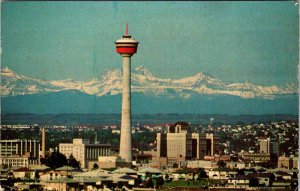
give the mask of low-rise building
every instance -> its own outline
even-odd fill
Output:
[[[228,182],[228,187],[237,188],[248,188],[250,183],[250,180],[248,176],[240,176],[233,178],[229,178],[227,184]]]
[[[32,158],[38,159],[39,158],[40,150],[40,142],[39,140],[31,139],[17,139],[7,140],[3,139],[1,140],[0,141],[0,158],[14,156],[21,156],[26,155]]]
[[[63,154],[68,158],[72,154],[74,158],[80,162],[82,168],[87,168],[88,166],[88,162],[91,161],[95,161],[97,160],[99,156],[110,156],[111,154],[111,145],[109,144],[90,144],[88,140],[80,139],[73,139],[73,143],[60,143],[59,146],[59,152]]]
[[[274,174],[272,173],[252,173],[254,174],[249,174],[249,176],[253,178],[257,178],[258,180],[258,186],[262,186],[267,187],[271,185],[272,180],[276,179],[275,178]]]
[[[6,165],[10,167],[29,167],[30,163],[30,157],[29,157],[25,155],[21,156],[16,155],[14,156],[0,157],[0,165]],[[37,164],[37,160],[33,160],[32,163],[36,162]]]
[[[278,168],[296,169],[298,169],[298,157],[290,156],[291,157],[282,156],[278,158]]]
[[[237,171],[231,169],[225,168],[224,169],[216,168],[217,169],[212,169],[207,172],[209,178],[214,179],[227,179],[236,177],[238,173],[237,172]]]
[[[40,181],[43,182],[54,180],[61,179],[63,177],[64,177],[61,172],[53,170],[49,171],[41,175],[40,176]]]
[[[237,162],[229,161],[231,162],[227,162],[226,164],[228,168],[233,169],[242,169],[248,167],[245,162]]]
[[[209,170],[216,167],[216,163],[212,161],[202,160],[197,160],[193,161],[187,161],[187,168],[197,168],[195,169],[203,168],[207,170]]]
[[[17,169],[13,171],[13,175],[15,179],[19,179],[24,180],[22,179],[30,178],[30,170],[27,168],[23,167],[18,169]]]
[[[255,163],[261,163],[270,161],[271,157],[270,159],[270,154],[268,153],[254,153],[242,152],[244,153],[239,153],[239,157],[240,156],[245,160],[249,160]]]
[[[125,161],[125,160],[119,157],[115,156],[103,156],[105,157],[99,156],[98,159],[98,161],[90,161],[88,165],[88,169],[93,169],[96,165],[98,168],[105,169],[114,168],[123,167],[127,167],[128,165]]]
[[[11,167],[27,167],[31,164],[39,164],[40,160],[39,161],[40,155],[40,142],[39,140],[31,139],[17,139],[7,140],[3,139],[5,140],[0,140],[0,165],[7,165]]]
[[[275,173],[275,177],[277,178],[281,178],[285,180],[291,180],[293,176],[294,175],[283,171],[279,171]]]

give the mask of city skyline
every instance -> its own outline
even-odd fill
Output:
[[[223,190],[294,190],[298,188],[299,166],[299,89],[298,77],[299,29],[298,3],[293,2],[60,2],[4,2],[2,6],[1,61],[1,135],[0,148],[1,190],[174,190],[204,190],[208,189]]]
[[[219,79],[231,82],[248,82],[264,85],[283,85],[287,83],[298,83],[297,77],[298,51],[298,11],[293,2],[150,2],[22,2],[11,3],[6,2],[2,4],[2,67],[8,67],[20,74],[48,80],[58,80],[70,78],[81,80],[88,80],[102,76],[108,71],[116,68],[120,69],[119,56],[115,54],[113,42],[125,32],[125,23],[129,22],[129,33],[141,42],[138,55],[134,55],[133,68],[142,65],[160,77],[177,79],[203,72],[210,74]]]

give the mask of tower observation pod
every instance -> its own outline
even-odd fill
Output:
[[[122,38],[115,42],[116,48],[116,52],[122,56],[123,61],[122,84],[122,106],[121,127],[120,150],[120,157],[126,161],[126,162],[131,163],[132,161],[132,149],[131,126],[131,56],[137,52],[138,42],[134,39],[128,34],[128,24],[126,24],[126,31]]]

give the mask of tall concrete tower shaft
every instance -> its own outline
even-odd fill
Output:
[[[132,161],[132,149],[131,126],[131,57],[137,50],[138,43],[136,40],[132,39],[130,35],[128,35],[128,25],[126,25],[126,31],[124,36],[120,39],[115,42],[116,46],[116,51],[122,56],[123,62],[122,85],[122,110],[121,127],[120,150],[120,157],[126,160],[126,162],[131,163]]]
[[[45,131],[45,127],[43,127],[42,130],[42,158],[45,158],[46,152],[46,136],[45,133],[46,135]]]
[[[122,94],[122,109],[121,126],[121,130],[120,151],[120,156],[127,162],[131,162],[132,160],[132,153],[131,122],[131,78],[130,80],[131,72],[131,57],[129,56],[123,56],[123,70],[122,87],[123,85]]]

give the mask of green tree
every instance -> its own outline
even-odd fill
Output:
[[[154,183],[152,179],[153,178],[149,178],[149,179],[146,184],[147,186],[147,188],[154,188]]]
[[[67,160],[66,156],[62,154],[57,151],[54,152],[49,155],[51,156],[46,156],[45,158],[41,159],[41,163],[44,164],[49,167],[53,169],[61,167],[65,165],[67,165]]]
[[[156,177],[156,187],[159,188],[164,184],[164,179],[162,177],[158,177],[157,179]]]
[[[217,162],[217,166],[221,169],[225,168],[226,166],[226,162],[222,160],[220,160]]]
[[[34,177],[35,181],[38,181],[40,178],[39,172],[36,170],[34,173]]]
[[[226,166],[226,162],[222,160],[219,160],[217,163],[219,174],[219,178],[221,178],[220,173],[221,169],[224,169]]]
[[[67,165],[75,168],[78,169],[80,168],[80,162],[76,160],[72,154],[68,157],[70,158],[67,160]]]
[[[199,170],[199,174],[198,179],[208,178],[208,176],[206,172],[203,168],[200,168]]]
[[[26,180],[30,180],[31,176],[30,178],[30,172],[25,172],[25,176],[24,179]]]

